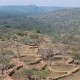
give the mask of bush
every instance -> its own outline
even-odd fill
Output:
[[[10,50],[0,53],[0,63],[7,64],[9,64],[9,62],[12,58],[14,55],[15,54],[11,51]]]
[[[73,53],[72,55],[74,59],[80,59],[80,53]]]
[[[14,52],[10,50],[5,51],[3,54],[5,54],[9,56],[10,55],[12,55],[13,57],[14,53]]]
[[[80,59],[80,53],[78,53],[75,49],[72,54],[72,57],[75,59]]]
[[[11,37],[13,40],[17,39],[17,37],[18,36],[14,35]]]
[[[28,70],[24,69],[21,71],[21,75],[25,77],[28,76],[32,77],[33,76],[35,75],[39,77],[40,78],[46,78],[48,75],[49,77],[50,71],[47,70],[37,71],[30,69]]]
[[[29,45],[36,46],[40,43],[39,42],[37,39],[31,39],[28,37],[24,36],[22,39],[22,41],[25,45]]]
[[[27,37],[27,33],[21,32],[19,32],[16,34],[22,37],[26,35]]]
[[[23,69],[21,72],[21,75],[25,77],[28,76],[32,76],[34,71],[30,69],[30,70]]]
[[[43,71],[36,71],[35,74],[38,75],[39,78],[46,78],[48,75],[49,77],[50,71],[46,70],[41,70]]]
[[[31,39],[39,39],[39,34],[35,32],[28,32],[28,37]]]

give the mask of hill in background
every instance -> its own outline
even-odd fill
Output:
[[[3,30],[4,32],[6,27],[6,29],[10,29],[14,30],[12,29],[27,30],[33,30],[38,31],[38,30],[42,33],[46,33],[52,36],[53,36],[53,38],[57,41],[59,41],[63,43],[69,43],[73,44],[74,43],[78,44],[80,40],[79,41],[80,37],[79,34],[80,36],[80,9],[78,8],[67,8],[51,7],[39,7],[34,5],[30,5],[28,6],[6,6],[0,7],[0,25],[1,31]]]

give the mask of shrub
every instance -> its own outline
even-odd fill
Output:
[[[26,33],[28,32],[17,32],[16,34],[22,37],[25,36],[29,35]]]
[[[47,78],[45,77],[49,76],[50,72],[49,74],[50,71],[46,70],[42,70],[42,71],[35,72],[36,76],[37,74],[39,78]]]
[[[80,53],[73,53],[72,55],[74,59],[80,59]]]
[[[36,39],[30,39],[29,37],[25,36],[22,38],[22,42],[26,45],[30,45],[37,46],[39,43],[40,42]]]
[[[12,58],[14,55],[15,54],[11,51],[10,50],[0,53],[0,63],[9,64],[9,62]]]
[[[12,59],[13,55],[13,52],[11,51],[4,51],[6,52],[1,52],[0,55],[0,64],[2,64],[2,66],[0,66],[2,74],[3,75],[4,74],[4,70],[8,69],[8,65],[11,65],[9,64],[11,59]],[[4,67],[4,65],[5,65],[5,66]]]
[[[21,75],[25,77],[28,76],[32,76],[34,71],[30,69],[28,70],[24,69],[21,71]]]

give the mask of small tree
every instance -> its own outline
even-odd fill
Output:
[[[80,61],[80,53],[78,53],[74,48],[72,55],[73,58],[75,59],[79,59]]]
[[[21,57],[20,53],[19,49],[20,51],[20,45],[18,45],[20,44],[16,45],[17,53],[20,61],[21,61]]]
[[[39,46],[38,50],[38,54],[40,54],[42,59],[46,60],[47,59],[51,59],[49,58],[53,56],[53,45],[52,47],[51,43],[41,43],[40,45],[42,46]]]
[[[7,67],[11,64],[9,64],[11,59],[12,59],[13,55],[13,52],[9,51],[4,51],[6,52],[1,52],[0,55],[0,62],[2,65],[1,69],[2,75],[4,74],[4,70],[7,69],[9,68]]]

